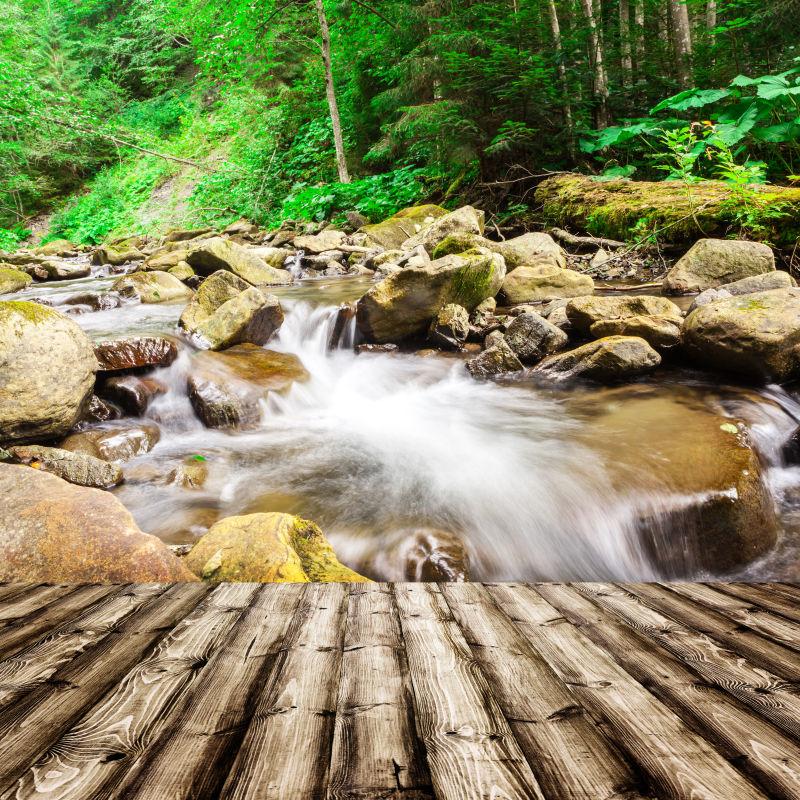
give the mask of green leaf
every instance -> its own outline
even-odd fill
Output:
[[[650,110],[650,114],[656,114],[664,110],[684,111],[694,108],[701,108],[717,102],[732,95],[731,89],[691,89],[680,93],[663,101]]]

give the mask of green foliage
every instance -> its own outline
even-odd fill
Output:
[[[31,231],[19,227],[11,229],[0,228],[0,251],[12,252],[16,250],[22,242],[30,236]]]

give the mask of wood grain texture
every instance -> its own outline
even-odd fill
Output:
[[[331,747],[336,709],[348,592],[345,584],[307,584],[304,588],[303,596],[295,619],[289,629],[273,670],[256,704],[250,725],[220,797],[226,800],[265,800],[275,798],[298,800],[318,800],[326,795]]]
[[[415,734],[411,683],[399,619],[390,587],[379,584],[352,584],[349,592],[339,692],[337,702],[328,797],[343,800],[428,800],[434,796],[423,749]]]
[[[488,683],[438,588],[429,584],[397,584],[395,590],[414,692],[414,703],[418,732],[425,746],[433,784],[437,797],[446,800],[466,798],[542,798],[543,794],[493,695]]]
[[[591,593],[581,593],[576,588],[559,585],[537,586],[539,593],[637,680],[712,744],[735,766],[745,772],[773,797],[800,799],[800,745],[723,692],[697,679],[697,675],[668,653],[606,610],[591,601]]]
[[[9,601],[3,602],[0,608],[0,630],[9,625],[15,625],[28,616],[37,613],[46,606],[62,597],[68,595],[76,590],[74,586],[41,584],[14,594]]]
[[[560,677],[581,698],[581,703],[610,728],[614,739],[649,778],[657,794],[663,798],[719,800],[723,797],[740,798],[764,798],[763,793],[741,775],[705,740],[690,730],[677,715],[663,705],[604,652],[576,629],[566,618],[531,587],[516,585],[498,585],[489,588],[493,595]]]
[[[713,588],[739,598],[764,609],[780,615],[795,622],[800,622],[800,601],[793,601],[771,590],[766,586],[752,584],[733,583],[729,584],[715,584]]]

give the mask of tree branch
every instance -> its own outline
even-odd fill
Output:
[[[382,13],[362,0],[352,0],[357,4],[377,16],[392,28],[397,31],[398,25],[393,22]]]

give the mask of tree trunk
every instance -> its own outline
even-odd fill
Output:
[[[636,58],[637,81],[641,83],[646,83],[645,56],[645,23],[644,0],[634,0],[634,31]]]
[[[633,67],[630,24],[630,9],[629,0],[620,0],[619,7],[620,48],[623,86],[628,87],[632,84]]]
[[[605,129],[610,123],[610,117],[608,107],[609,90],[602,43],[592,0],[580,0],[585,15],[589,31],[589,40],[591,54],[590,58],[593,71],[593,92],[595,100],[595,124],[598,129]]]
[[[337,101],[332,67],[330,34],[328,23],[323,4],[323,0],[316,0],[316,5],[321,33],[322,53],[325,75],[326,91],[333,132],[339,180],[342,184],[351,182],[346,161],[341,124]]]
[[[562,105],[565,125],[568,138],[568,148],[570,157],[574,162],[575,156],[574,122],[569,93],[569,88],[563,50],[561,32],[555,0],[548,0],[549,13],[552,33],[556,55],[559,80],[563,97]]]
[[[706,11],[706,25],[708,32],[717,27],[717,4],[716,0],[707,0]]]
[[[678,78],[683,86],[687,87],[691,85],[692,77],[691,71],[692,49],[692,42],[690,22],[686,0],[670,0],[671,22]]]

